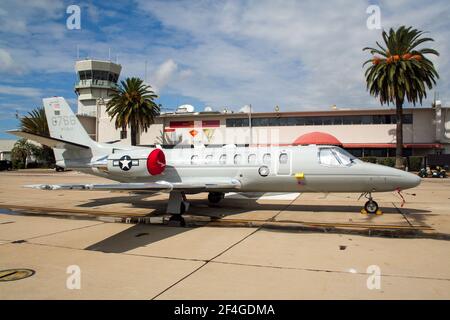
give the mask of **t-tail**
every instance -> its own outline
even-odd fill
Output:
[[[16,130],[9,131],[9,133],[28,139],[53,148],[55,155],[56,165],[65,168],[86,168],[97,158],[109,153],[99,144],[90,138],[88,134],[66,101],[63,97],[43,98],[44,107],[50,133],[50,137],[43,136],[32,133]]]

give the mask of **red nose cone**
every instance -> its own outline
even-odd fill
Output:
[[[166,164],[165,156],[162,150],[160,149],[154,149],[149,155],[147,159],[147,166],[148,172],[152,175],[157,175],[163,172],[165,168]]]

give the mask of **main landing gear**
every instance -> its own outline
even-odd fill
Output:
[[[216,204],[220,202],[224,197],[224,193],[222,192],[210,192],[208,195],[208,199],[210,203]]]
[[[169,225],[176,226],[185,226],[185,221],[181,214],[185,213],[189,208],[189,202],[185,201],[187,200],[184,192],[176,192],[172,191],[170,193],[168,205],[165,213],[171,214],[169,221]]]
[[[363,194],[360,196],[364,195],[368,200],[365,204],[364,206],[364,210],[368,213],[370,214],[374,214],[378,212],[379,208],[378,203],[375,201],[373,199],[370,192],[368,192]]]

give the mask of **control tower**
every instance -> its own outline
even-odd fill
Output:
[[[77,113],[80,115],[96,117],[98,112],[104,112],[104,110],[98,110],[99,106],[104,108],[104,104],[109,100],[111,93],[117,89],[117,83],[121,70],[121,65],[109,61],[105,61],[88,59],[86,60],[81,60],[76,62],[75,69],[77,73],[78,81],[75,86],[75,91],[78,96],[78,108]]]

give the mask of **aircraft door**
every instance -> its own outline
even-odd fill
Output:
[[[276,158],[278,168],[277,171],[277,175],[289,175],[291,174],[292,166],[292,158],[291,154],[289,150],[281,150],[278,154],[277,160]]]

